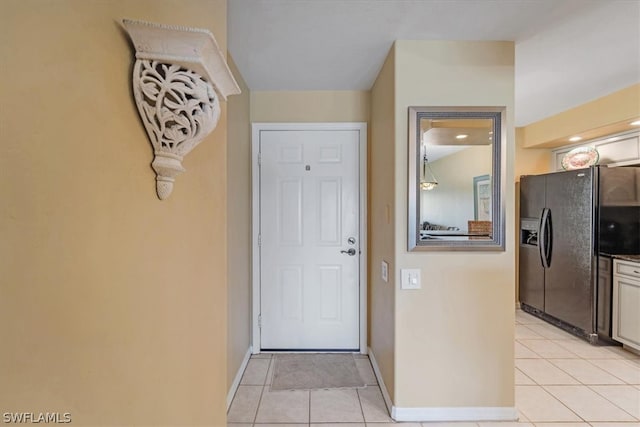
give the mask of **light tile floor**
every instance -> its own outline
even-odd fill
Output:
[[[640,427],[640,356],[618,347],[595,347],[518,309],[516,317],[515,362],[516,406],[519,413],[519,422],[439,423],[398,423],[405,427],[441,427],[448,425],[459,427],[600,427]],[[342,389],[307,391],[270,391],[274,360],[270,354],[261,354],[251,358],[228,413],[228,427],[379,427],[394,424],[389,416],[369,360],[366,356],[356,355],[356,364],[367,387],[359,389]]]

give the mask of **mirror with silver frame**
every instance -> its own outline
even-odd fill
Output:
[[[505,107],[409,107],[408,251],[435,250],[504,250],[505,227],[503,192],[505,165],[504,147],[505,135]]]

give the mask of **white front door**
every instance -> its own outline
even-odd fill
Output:
[[[262,130],[259,137],[260,163],[260,346],[262,350],[358,350],[360,346],[359,322],[360,260],[359,132],[355,130]]]

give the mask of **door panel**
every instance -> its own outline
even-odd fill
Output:
[[[330,349],[359,350],[359,208],[359,131],[343,130],[338,131],[262,131],[260,135],[260,225],[261,245],[260,249],[261,349],[317,350]],[[340,252],[351,248],[355,250],[355,256]]]
[[[341,210],[341,199],[342,187],[340,178],[324,178],[319,181],[319,190],[316,196],[318,201],[320,214],[318,227],[319,233],[318,244],[325,245],[340,245],[342,219]]]
[[[339,321],[341,317],[342,273],[340,265],[322,266],[318,268],[320,279],[319,283],[320,291],[320,314],[319,319],[322,321]]]
[[[545,186],[546,178],[543,174],[539,176],[522,176],[520,183],[520,218],[541,218],[542,209],[545,207]]]
[[[282,311],[280,314],[282,318],[291,321],[302,321],[302,309],[303,305],[302,298],[302,287],[303,267],[299,265],[297,266],[283,266],[279,268],[279,293],[278,298],[281,302],[280,306]]]
[[[544,310],[544,270],[541,263],[538,246],[524,245],[520,245],[519,250],[519,298],[521,302],[540,310]]]
[[[301,178],[296,178],[292,179],[284,179],[279,181],[278,196],[278,210],[276,214],[278,219],[278,234],[281,246],[300,246],[303,244],[302,237],[302,202],[303,196],[302,191],[303,187]]]
[[[553,231],[550,267],[546,270],[545,305],[545,312],[557,318],[580,328],[589,333],[594,332],[593,307],[594,301],[593,288],[593,204],[593,168],[547,175],[546,205],[551,211],[551,226]]]

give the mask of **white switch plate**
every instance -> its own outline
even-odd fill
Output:
[[[421,274],[420,276],[421,270],[419,269],[401,269],[401,289],[421,289]]]
[[[381,264],[381,277],[384,282],[388,282],[388,264],[386,261],[382,261]]]

